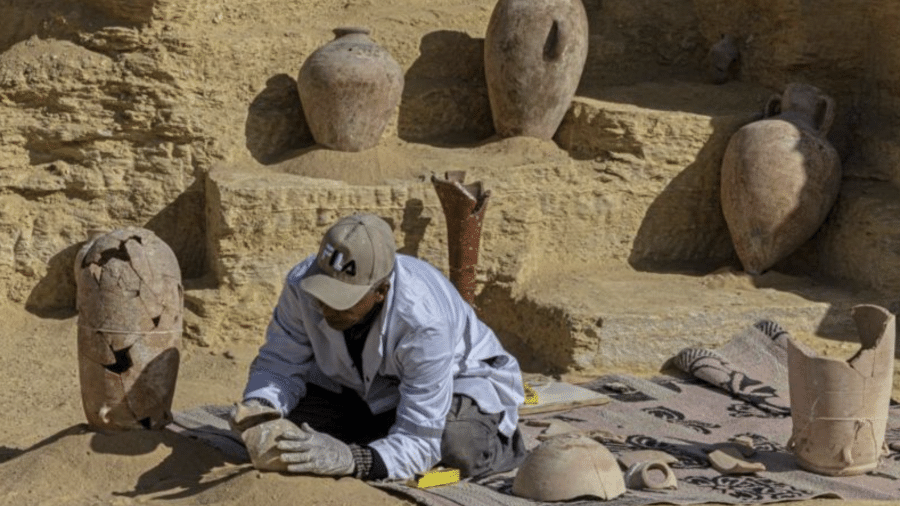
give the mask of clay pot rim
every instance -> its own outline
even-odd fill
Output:
[[[339,38],[348,35],[356,34],[369,35],[371,34],[371,29],[367,27],[359,26],[340,26],[342,27],[337,27],[332,30],[336,38]]]

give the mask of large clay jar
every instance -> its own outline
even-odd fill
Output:
[[[881,456],[887,453],[884,444],[892,389],[896,327],[894,315],[879,306],[861,305],[853,308],[852,315],[857,327],[861,348],[849,361],[816,356],[815,352],[793,340],[788,341],[788,366],[792,424],[792,436],[787,446],[795,455],[801,468],[821,474],[841,476],[861,474],[875,469]]]
[[[826,135],[833,121],[834,101],[812,85],[789,84],[782,96],[773,96],[767,105],[764,119],[745,125],[732,136],[726,149],[721,168],[721,197],[723,213],[737,253],[746,271],[753,274],[759,274],[784,258],[813,236],[826,218],[838,195],[841,179],[841,165],[837,152],[827,140]]]
[[[548,139],[553,137],[571,103],[580,80],[587,56],[588,28],[586,12],[580,0],[499,0],[494,9],[486,32],[484,53],[486,77],[490,104],[496,133],[502,137],[525,136]]]
[[[94,428],[119,430],[163,427],[173,419],[170,412],[179,367],[182,326],[183,290],[178,262],[171,249],[151,231],[139,228],[124,228],[92,239],[79,251],[74,266],[77,288],[79,372],[83,407],[89,424]]]
[[[297,84],[303,110],[310,130],[317,143],[339,151],[361,151],[376,146],[399,103],[404,85],[402,69],[386,50],[377,45],[368,37],[369,31],[364,28],[339,28],[334,30],[336,38],[311,54],[302,65],[299,74]]]

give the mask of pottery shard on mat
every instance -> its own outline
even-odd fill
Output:
[[[716,470],[723,474],[729,475],[738,474],[750,474],[758,472],[765,471],[766,467],[763,463],[746,460],[738,448],[730,447],[723,447],[712,451],[708,455],[709,461]]]
[[[625,485],[623,475],[614,457],[604,445],[582,434],[570,433],[547,439],[540,444],[526,457],[513,482],[512,493],[518,496],[543,501],[561,501],[587,495],[607,499],[612,499],[625,493]]]
[[[834,101],[814,86],[795,83],[788,85],[782,96],[773,96],[766,107],[765,118],[742,127],[730,139],[723,158],[721,170],[721,202],[724,216],[736,251],[745,270],[753,274],[761,273],[783,259],[812,237],[824,221],[837,198],[841,180],[841,168],[838,153],[825,137],[834,118]]]
[[[667,463],[657,460],[638,462],[629,467],[626,472],[624,477],[627,488],[638,490],[643,489],[655,490],[672,489],[677,488],[677,479],[672,470]]]
[[[83,408],[89,424],[95,428],[111,429],[161,428],[171,421],[171,407],[179,365],[182,328],[183,291],[178,263],[170,248],[151,231],[138,228],[124,228],[95,238],[87,242],[78,253],[74,267],[77,287],[78,329],[78,358]]]
[[[801,468],[821,474],[842,476],[860,474],[876,469],[880,456],[885,453],[884,443],[893,377],[896,328],[895,316],[883,308],[872,305],[860,305],[853,308],[852,315],[856,325],[861,349],[847,361],[826,357],[817,357],[813,351],[791,338],[788,342],[788,366],[791,405],[792,435],[788,445],[796,457]]]

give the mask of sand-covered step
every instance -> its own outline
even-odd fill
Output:
[[[312,237],[340,214],[357,210],[375,212],[391,219],[408,252],[441,263],[442,246],[430,242],[443,236],[442,213],[428,177],[449,170],[467,170],[469,181],[479,180],[494,193],[485,219],[482,270],[512,277],[520,267],[497,266],[498,255],[514,257],[513,264],[528,263],[527,257],[554,257],[569,263],[628,261],[635,264],[662,262],[720,264],[734,256],[719,204],[719,164],[730,134],[757,114],[762,90],[752,86],[695,86],[675,82],[603,89],[603,99],[577,96],[554,142],[526,138],[492,139],[477,144],[446,148],[385,138],[378,147],[354,154],[315,148],[304,149],[270,167],[253,167],[237,164],[214,169],[207,180],[207,201],[209,250],[218,281],[241,284],[241,269],[257,270],[261,256],[276,250],[298,251],[316,244]],[[260,255],[245,255],[264,243],[267,250]]]
[[[850,307],[860,303],[879,303],[889,305],[890,301],[872,294],[833,287],[807,279],[770,273],[755,278],[740,272],[726,270],[704,275],[650,273],[624,269],[598,268],[555,272],[549,268],[533,278],[525,285],[511,289],[488,287],[476,301],[489,324],[502,336],[505,345],[515,352],[527,370],[549,369],[593,373],[614,370],[657,370],[682,348],[692,346],[714,347],[725,343],[737,333],[763,319],[773,320],[791,332],[817,335],[840,340],[855,339],[855,330],[850,319]]]
[[[734,263],[734,254],[719,203],[720,160],[731,133],[756,116],[765,89],[744,85],[714,86],[673,82],[600,89],[591,97],[576,97],[554,142],[516,136],[449,148],[385,137],[377,147],[353,154],[314,147],[298,150],[277,164],[265,167],[237,164],[223,165],[210,171],[206,180],[207,252],[215,286],[230,290],[240,304],[239,314],[224,313],[222,318],[265,322],[289,266],[316,250],[322,234],[338,217],[358,211],[377,213],[392,225],[400,252],[425,259],[447,272],[447,239],[443,213],[429,177],[452,169],[467,171],[467,182],[481,181],[492,194],[485,216],[477,274],[480,287],[525,283],[548,268],[595,266],[682,266],[709,270]]]

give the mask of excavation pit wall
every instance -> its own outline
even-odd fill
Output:
[[[316,252],[323,232],[342,215],[367,211],[383,217],[393,228],[400,253],[417,256],[448,272],[445,218],[429,177],[451,170],[466,170],[466,182],[480,181],[493,193],[485,216],[477,274],[479,286],[475,304],[480,314],[529,370],[594,372],[611,369],[652,370],[687,345],[717,346],[760,319],[773,319],[789,329],[846,339],[852,336],[847,315],[859,296],[801,278],[772,273],[757,280],[741,275],[718,202],[720,159],[732,132],[755,118],[769,90],[738,84],[706,88],[706,111],[684,112],[698,85],[644,84],[642,96],[670,100],[668,108],[642,108],[626,102],[627,88],[606,90],[618,102],[576,97],[554,141],[525,138],[492,139],[473,145],[449,149],[385,138],[378,147],[355,154],[312,147],[266,169],[224,164],[209,171],[206,188],[209,279],[185,295],[188,307],[200,320],[186,322],[192,339],[204,346],[216,346],[239,334],[261,339],[287,270],[307,255]],[[708,276],[675,273],[688,268],[695,273],[719,272]]]
[[[367,2],[311,8],[305,2],[164,0],[130,2],[15,1],[0,8],[0,108],[9,121],[2,125],[4,170],[0,172],[0,289],[8,300],[42,316],[73,315],[75,296],[71,265],[80,244],[94,231],[141,225],[156,232],[176,252],[188,290],[187,333],[194,342],[215,346],[235,340],[259,341],[287,268],[315,246],[328,221],[355,210],[370,210],[391,219],[403,251],[428,259],[446,271],[443,220],[427,178],[433,173],[461,168],[493,190],[479,266],[479,302],[492,325],[542,356],[550,350],[541,340],[557,343],[547,362],[563,368],[627,362],[610,343],[616,319],[588,308],[579,311],[553,306],[534,284],[544,272],[583,270],[586,279],[621,267],[646,274],[737,267],[718,205],[718,161],[728,137],[739,124],[758,116],[766,99],[792,81],[814,84],[836,98],[838,114],[829,137],[844,159],[844,185],[836,207],[818,234],[778,269],[832,277],[834,286],[860,285],[886,295],[889,308],[900,292],[900,212],[897,207],[900,178],[900,47],[895,44],[900,2],[840,0],[812,10],[794,0],[723,3],[705,0],[584,0],[590,27],[589,57],[575,102],[553,143],[494,139],[483,73],[483,37],[494,2],[449,1],[427,5],[404,2],[374,6]],[[371,26],[376,41],[398,58],[407,79],[403,100],[379,147],[364,155],[338,154],[314,148],[295,91],[297,71],[304,58],[331,38],[337,17],[345,24]],[[719,87],[707,84],[704,53],[724,32],[735,36],[743,55],[731,82]],[[222,175],[230,170],[239,173],[248,188],[242,193]],[[810,316],[805,328],[825,328],[822,312]],[[663,340],[666,344],[689,338],[669,328]],[[861,289],[852,299],[872,303],[877,296]],[[647,319],[674,317],[649,306]],[[674,293],[681,284],[655,288]]]

